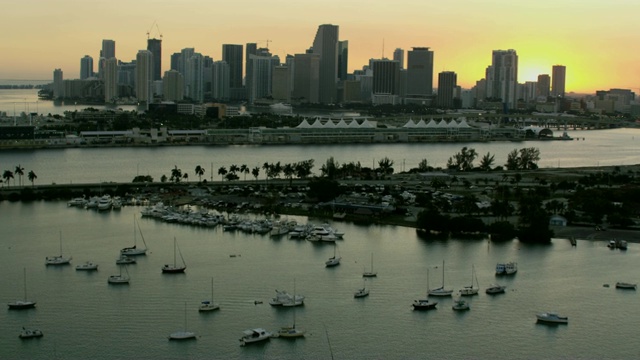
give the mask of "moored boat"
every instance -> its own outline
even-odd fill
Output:
[[[452,307],[453,310],[460,311],[468,310],[471,308],[470,307],[467,301],[460,299],[456,299],[453,304]]]
[[[177,248],[177,241],[174,237],[174,260],[173,264],[165,264],[162,268],[162,273],[184,273],[186,269],[186,263],[185,263],[181,253],[180,251],[180,255],[182,260],[182,265],[178,265],[176,261],[176,251],[177,249],[179,253],[179,248]]]
[[[77,265],[75,269],[79,271],[93,271],[98,270],[98,264],[93,263],[93,262],[88,261],[83,264]]]
[[[135,264],[136,263],[136,259],[135,258],[124,255],[121,254],[117,260],[116,258],[116,264],[121,265],[131,264]]]
[[[34,308],[36,304],[36,302],[28,300],[27,295],[26,272],[26,268],[24,268],[23,271],[23,282],[24,296],[24,300],[17,300],[13,302],[8,303],[8,308],[14,310],[20,310]]]
[[[61,231],[60,233],[60,255],[49,256],[45,258],[46,264],[47,265],[65,265],[69,264],[72,257],[67,257],[63,256],[62,249],[62,242]]]
[[[243,336],[239,340],[241,346],[252,343],[263,341],[270,339],[273,335],[272,333],[262,328],[256,328],[252,329],[248,329],[243,332]]]
[[[19,338],[24,339],[34,338],[38,338],[43,336],[43,332],[41,330],[37,329],[27,329],[23,327],[21,333],[19,334]]]
[[[540,322],[546,323],[563,324],[567,324],[568,322],[568,317],[564,316],[561,316],[556,313],[552,312],[545,312],[547,313],[542,313],[536,314],[537,321]]]
[[[636,290],[637,286],[635,283],[621,282],[616,282],[616,283],[615,287],[619,289],[627,289]]]
[[[504,286],[496,284],[492,284],[485,290],[486,294],[495,294],[504,293],[506,288],[506,286]]]

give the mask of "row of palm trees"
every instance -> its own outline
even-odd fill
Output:
[[[22,187],[22,176],[24,176],[24,168],[20,164],[16,166],[15,171],[5,170],[3,171],[2,178],[7,187],[10,186],[10,180],[13,179],[14,181],[14,187],[15,185],[15,176],[18,175],[18,185]],[[28,172],[27,177],[33,186],[37,176],[33,170]]]
[[[282,175],[287,179],[292,181],[294,176],[303,179],[309,177],[312,173],[314,162],[313,158],[308,160],[293,163],[281,164],[281,162],[272,163],[266,162],[261,166],[256,166],[251,168],[245,164],[240,165],[234,164],[230,165],[228,169],[224,166],[218,168],[218,175],[220,175],[222,181],[226,180],[228,181],[239,180],[239,175],[243,175],[246,182],[246,175],[251,174],[257,181],[259,177],[262,169],[264,172],[266,180],[278,178]],[[165,175],[161,176],[161,182],[168,181],[178,183],[183,180],[188,181],[188,172],[184,172],[175,165],[171,172],[170,178]],[[198,177],[200,182],[202,182],[202,177],[205,173],[205,168],[198,164],[193,171]],[[213,173],[211,178],[213,181]]]

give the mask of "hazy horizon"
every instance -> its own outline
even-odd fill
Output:
[[[54,69],[61,68],[66,79],[79,78],[80,60],[85,54],[93,57],[95,70],[103,38],[116,41],[116,58],[126,62],[133,60],[138,50],[146,49],[147,37],[163,38],[162,71],[168,70],[171,54],[189,47],[220,61],[222,44],[257,43],[259,47],[267,47],[282,59],[288,54],[302,53],[310,47],[319,25],[328,23],[340,26],[340,40],[349,40],[349,72],[363,67],[371,58],[392,57],[395,48],[430,47],[434,52],[434,74],[444,71],[456,71],[461,87],[469,88],[484,76],[493,50],[515,49],[519,57],[519,82],[536,81],[539,74],[551,74],[551,66],[559,64],[567,67],[566,92],[591,93],[601,89],[624,88],[640,92],[640,50],[634,45],[639,38],[634,14],[640,13],[640,2],[626,0],[598,1],[560,1],[542,0],[524,3],[504,0],[455,0],[434,6],[430,3],[404,0],[392,3],[370,3],[357,0],[328,0],[321,3],[262,2],[246,1],[216,4],[200,0],[189,0],[172,3],[150,0],[131,2],[117,0],[107,3],[29,0],[9,2],[0,29],[7,36],[0,44],[0,52],[5,55],[0,61],[0,79],[52,79]]]

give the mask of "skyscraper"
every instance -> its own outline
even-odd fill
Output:
[[[291,96],[291,90],[290,71],[287,65],[280,65],[273,68],[272,87],[272,95],[273,99],[286,102],[290,102]]]
[[[338,59],[338,42],[339,30],[338,26],[329,24],[319,25],[313,44],[313,53],[319,55],[320,60],[319,77],[319,102],[327,104],[337,102]]]
[[[247,78],[250,76],[251,71],[252,67],[252,63],[249,60],[251,55],[256,55],[257,53],[257,43],[248,43],[246,44],[245,55],[245,73],[244,71],[245,85],[246,85]]]
[[[540,74],[537,79],[537,83],[536,96],[539,97],[548,97],[550,94],[550,88],[551,84],[550,77],[548,74]]]
[[[115,48],[115,40],[103,39],[102,44],[102,49],[100,55],[102,58],[107,59],[114,57],[116,57]]]
[[[182,74],[176,70],[169,70],[164,73],[163,84],[163,94],[164,100],[169,101],[179,101],[183,100],[184,96],[184,82]]]
[[[378,59],[372,61],[373,75],[373,83],[372,94],[399,95],[400,71],[400,65],[398,61],[386,59]]]
[[[216,61],[213,65],[212,95],[215,100],[222,101],[230,99],[230,83],[229,77],[230,73],[229,66],[225,61]]]
[[[243,67],[243,45],[227,44],[222,44],[222,60],[226,62],[229,66],[230,97],[233,100],[243,99],[244,95],[242,87],[243,83],[242,79]]]
[[[204,78],[204,58],[202,54],[198,53],[195,53],[185,60],[185,74],[183,74],[185,82],[185,96],[198,103],[202,103],[204,99],[204,86],[203,82]]]
[[[486,73],[487,87],[486,96],[495,99],[500,99],[502,103],[511,109],[515,108],[517,101],[518,56],[515,50],[510,49],[508,50],[494,50],[492,54],[492,65],[488,67]]]
[[[147,44],[147,50],[151,52],[153,56],[153,63],[152,80],[162,80],[162,40],[153,38],[154,39],[148,39]]]
[[[454,91],[457,86],[457,73],[450,71],[446,71],[438,73],[438,83],[437,102],[438,106],[447,109],[454,108]]]
[[[396,48],[394,51],[393,56],[393,60],[398,61],[400,65],[400,70],[403,70],[404,68],[404,49],[400,48]]]
[[[295,54],[294,59],[294,78],[293,95],[292,97],[302,102],[313,103],[319,103],[319,77],[320,59],[319,55],[311,53],[306,53],[304,54]]]
[[[427,47],[413,47],[412,50],[408,51],[407,68],[407,74],[406,97],[427,97],[433,95],[433,75],[434,53]]]
[[[116,58],[112,57],[105,60],[104,83],[104,97],[105,103],[111,103],[115,101],[118,97],[118,63]]]
[[[55,69],[53,73],[53,93],[54,99],[63,98],[65,97],[65,91],[63,75],[63,71],[60,69]]]
[[[552,96],[557,97],[564,97],[565,95],[566,70],[566,67],[562,65],[554,65],[552,68]]]
[[[147,50],[139,50],[136,57],[136,95],[139,102],[145,102],[147,105],[152,102],[153,98],[152,87],[152,73],[153,61],[152,63],[153,56],[151,52]]]
[[[80,70],[80,79],[86,79],[93,76],[93,59],[90,55],[86,55],[81,59]]]
[[[348,72],[348,40],[338,41],[338,79],[342,81],[346,81]]]

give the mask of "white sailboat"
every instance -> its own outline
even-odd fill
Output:
[[[124,267],[127,274],[125,275],[122,274],[122,267],[124,266],[119,266],[119,274],[117,275],[110,275],[108,279],[108,283],[111,284],[117,285],[124,284],[129,284],[130,278],[131,277],[128,275],[128,271],[125,265]]]
[[[412,305],[415,311],[416,310],[428,310],[435,309],[438,302],[432,301],[428,299],[429,285],[429,272],[427,268],[427,297],[424,299],[420,299],[414,300]]]
[[[184,272],[186,268],[186,264],[179,249],[177,246],[177,241],[175,237],[174,238],[174,261],[172,265],[170,264],[165,264],[162,268],[162,272],[165,273],[182,273]],[[176,249],[179,253],[180,252],[180,256],[182,260],[182,265],[178,265],[176,261]]]
[[[26,273],[26,268],[24,268],[23,271],[23,279],[24,285],[23,283],[24,291],[24,300],[17,300],[13,302],[8,303],[8,305],[9,309],[18,310],[33,308],[35,307],[36,303],[37,302],[29,301],[27,296]]]
[[[462,296],[470,296],[477,295],[479,291],[479,286],[474,266],[472,264],[472,275],[471,282],[470,286],[466,286],[458,292]],[[474,288],[474,280],[476,285]]]
[[[331,267],[339,265],[341,260],[341,257],[336,255],[337,244],[335,245],[334,246],[334,255],[328,259],[325,263],[326,267]]]
[[[211,278],[211,300],[206,300],[202,301],[199,307],[199,311],[202,312],[206,312],[220,309],[220,306],[216,303],[214,302],[213,297],[213,278]]]
[[[363,277],[376,277],[378,273],[373,270],[373,252],[371,255],[371,267],[370,271],[366,271],[366,269],[363,273]]]
[[[294,305],[291,305],[294,307],[293,312],[293,322],[292,326],[285,326],[280,328],[277,333],[277,337],[291,338],[304,337],[306,331],[303,329],[296,328],[296,311],[295,307],[296,299],[296,295],[295,278],[294,281],[294,286],[293,301]]]
[[[196,339],[196,334],[193,332],[187,331],[187,304],[185,301],[184,323],[184,330],[178,331],[171,333],[168,337],[169,340],[183,340]]]
[[[134,245],[131,247],[126,247],[120,250],[121,255],[130,256],[135,256],[146,255],[147,249],[147,245],[139,225],[136,220],[135,215],[134,216]],[[137,248],[137,234],[136,236],[137,229],[140,233],[141,237],[144,244],[144,248]]]
[[[354,294],[354,298],[360,298],[368,296],[370,292],[369,289],[366,288],[365,283],[366,279],[363,279],[363,287],[357,290]]]
[[[65,265],[70,263],[71,257],[64,257],[62,253],[62,240],[61,231],[60,233],[60,255],[50,256],[46,257],[46,265]]]
[[[433,289],[429,289],[428,294],[428,295],[433,296],[451,296],[454,290],[450,289],[445,289],[444,284],[444,261],[443,259],[442,276],[442,286],[438,288]]]

